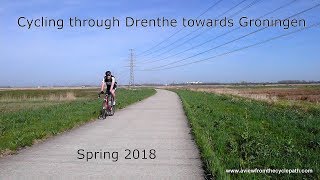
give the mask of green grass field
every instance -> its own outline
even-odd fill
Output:
[[[272,178],[291,179],[320,179],[320,108],[301,109],[290,106],[279,105],[227,95],[220,95],[203,92],[197,92],[186,90],[173,90],[179,95],[183,103],[184,109],[190,123],[197,144],[200,150],[203,161],[208,171],[217,179],[268,179]],[[227,174],[225,169],[256,169],[254,168],[263,169],[312,169],[314,173],[309,174]]]
[[[0,91],[0,155],[10,154],[23,147],[32,145],[36,140],[43,139],[62,132],[89,121],[98,117],[102,102],[102,99],[97,98],[99,90],[97,89],[66,89],[64,90],[22,90]],[[121,109],[128,105],[141,100],[154,94],[156,90],[152,89],[141,89],[133,90],[119,89],[117,92],[117,109]]]

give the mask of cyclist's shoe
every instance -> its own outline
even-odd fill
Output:
[[[113,104],[114,107],[116,105],[116,101],[114,99]]]

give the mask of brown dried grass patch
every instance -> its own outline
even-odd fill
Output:
[[[4,96],[0,98],[0,102],[8,102],[25,101],[72,101],[77,99],[74,93],[72,92],[65,92],[67,93],[55,94],[49,94],[45,96],[31,97],[26,95],[22,95],[18,97],[6,96]]]
[[[240,89],[234,88],[216,88],[194,87],[190,87],[186,89],[188,89],[196,91],[209,92],[219,94],[223,94],[234,95],[253,99],[266,101],[271,102],[275,102],[279,100],[301,101],[305,101],[315,103],[319,103],[320,101],[320,91],[319,89],[315,89],[293,88],[238,88]]]

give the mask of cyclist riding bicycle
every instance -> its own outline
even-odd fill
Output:
[[[106,71],[105,75],[102,81],[101,87],[101,91],[100,94],[104,94],[104,88],[106,84],[107,89],[106,93],[110,92],[112,94],[114,101],[113,100],[113,105],[115,105],[115,99],[116,95],[115,92],[117,87],[117,83],[115,78],[111,73],[110,71]]]

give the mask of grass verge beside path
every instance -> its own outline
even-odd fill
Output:
[[[0,115],[0,155],[10,154],[23,147],[32,145],[36,140],[43,139],[67,130],[98,117],[103,99],[97,99],[97,91],[91,91],[92,95],[85,98],[80,98],[73,101],[60,102],[57,104],[47,105],[42,107],[32,108],[28,108],[24,110],[18,109],[18,111],[9,111],[3,110]],[[156,93],[155,89],[141,89],[133,90],[119,89],[117,92],[117,109],[121,109],[128,105],[146,98]],[[30,89],[27,94],[33,94],[37,95],[37,92],[30,93]],[[23,90],[19,93],[15,92],[15,94],[23,94]]]
[[[259,101],[236,97],[184,90],[172,90],[179,95],[182,101],[185,112],[191,125],[194,136],[201,153],[202,158],[207,168],[216,179],[268,179],[272,178],[291,179],[320,179],[320,110],[314,109],[310,111],[305,111],[291,107],[280,106]],[[227,169],[256,169],[313,169],[313,174],[273,174],[269,173],[263,174],[256,173],[238,174],[226,174]]]

